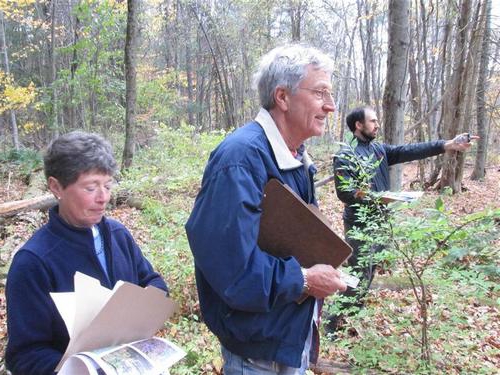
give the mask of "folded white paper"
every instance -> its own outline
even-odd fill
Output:
[[[66,359],[77,353],[127,343],[134,341],[151,338],[175,312],[176,308],[175,302],[166,296],[165,291],[151,286],[144,288],[127,282],[119,281],[112,290],[102,287],[98,280],[78,272],[75,275],[75,293],[50,293],[66,325],[70,337],[70,341],[63,357],[55,371],[59,371]]]

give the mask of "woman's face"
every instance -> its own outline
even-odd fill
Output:
[[[105,212],[105,208],[111,197],[111,191],[113,184],[113,178],[109,175],[100,173],[96,171],[91,171],[81,174],[75,182],[63,189],[58,180],[53,177],[49,177],[48,183],[50,189],[55,195],[59,203],[59,215],[69,224],[76,227],[90,227],[100,222]]]

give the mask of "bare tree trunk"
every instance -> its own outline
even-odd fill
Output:
[[[469,20],[471,8],[471,0],[463,0],[461,6],[461,11],[458,26],[458,34],[456,39],[455,52],[453,71],[449,83],[450,87],[446,90],[443,108],[443,120],[445,138],[449,139],[454,137],[458,132],[461,119],[461,107],[463,103],[466,89],[465,86],[466,82],[463,80],[467,53],[467,43],[470,27]],[[449,152],[444,155],[442,174],[440,184],[440,188],[450,187],[454,193],[461,191],[461,183],[457,181],[457,152]]]
[[[459,125],[459,133],[466,132],[470,132],[470,124],[473,123],[473,111],[474,99],[477,88],[477,80],[479,69],[479,59],[475,57],[480,55],[480,49],[482,42],[482,25],[484,25],[484,11],[481,17],[481,3],[477,2],[475,12],[471,24],[472,29],[468,51],[466,67],[462,79],[465,83],[465,90],[464,105],[461,106],[461,121]],[[459,192],[461,189],[461,185],[463,178],[465,159],[466,153],[462,152],[457,154],[457,165],[455,179],[455,185],[459,187]]]
[[[186,44],[186,71],[187,85],[188,101],[187,106],[188,122],[191,126],[195,124],[195,120],[193,111],[195,102],[194,97],[193,79],[192,64],[192,58],[190,42],[189,39]]]
[[[411,39],[412,50],[409,64],[410,70],[410,83],[414,118],[419,120],[417,128],[417,140],[421,142],[432,139],[432,130],[434,126],[432,122],[432,116],[426,116],[425,120],[422,113],[429,113],[430,109],[436,107],[434,103],[438,100],[434,95],[430,95],[430,80],[431,70],[429,64],[427,52],[428,46],[428,30],[430,22],[426,8],[426,4],[424,0],[415,0],[415,35]],[[425,188],[425,170],[426,160],[418,160],[419,180],[421,188]],[[436,24],[434,29],[438,29]],[[429,124],[425,128],[424,124]],[[433,11],[432,4],[431,11]],[[427,128],[427,135],[425,131]]]
[[[78,66],[78,61],[77,44],[79,40],[79,33],[80,21],[78,17],[79,16],[75,16],[75,20],[73,28],[73,38],[72,43],[73,51],[70,64],[71,82],[74,83],[75,81],[75,76]],[[75,93],[74,84],[71,84],[69,90],[69,99],[70,103],[69,116],[69,125],[71,128],[75,128],[77,123],[77,106],[74,99]]]
[[[423,91],[427,100],[427,107],[425,108],[425,112],[429,111],[432,106],[433,102],[432,100],[437,98],[430,94],[429,81],[430,81],[429,76],[431,74],[431,70],[429,64],[427,52],[428,48],[427,39],[428,34],[427,15],[424,0],[420,0],[420,14],[422,33],[420,40],[418,51],[422,54],[423,69],[420,70],[423,71],[423,74]],[[420,105],[421,111],[423,104],[421,100]]]
[[[349,99],[348,95],[351,77],[351,69],[352,63],[350,57],[353,53],[354,45],[354,37],[356,26],[354,26],[352,30],[352,35],[349,37],[350,41],[348,53],[348,57],[347,66],[344,79],[343,90],[345,97],[340,107],[339,113],[340,121],[340,134],[339,139],[342,140],[344,139],[344,131],[345,127],[344,120],[347,114]],[[344,24],[347,26],[347,23]]]
[[[243,122],[252,116],[252,112],[249,107],[246,103],[251,94],[252,78],[252,70],[250,60],[250,52],[248,48],[246,41],[245,35],[247,35],[247,30],[242,29],[240,34],[241,42],[241,51],[243,64],[244,74],[244,78],[243,85],[244,89],[243,93],[241,100],[242,116],[242,120],[237,123]]]
[[[202,68],[204,65],[205,59],[204,61],[202,50],[202,39],[198,31],[196,37],[197,45],[197,69],[196,74],[197,78],[196,97],[196,104],[198,109],[196,119],[196,128],[200,131],[205,130],[205,125],[204,117],[206,112],[203,108],[210,108],[209,101],[206,97],[206,93],[210,91],[208,85],[209,80],[206,74],[203,74]],[[209,119],[211,115],[207,115],[207,119]]]
[[[96,128],[97,120],[97,97],[95,87],[93,87],[92,86],[89,100],[90,102],[90,129],[92,130]],[[94,81],[95,83],[98,75],[97,71],[98,69],[98,60],[97,56],[94,60],[94,70],[95,68],[94,77]]]
[[[208,32],[202,20],[194,7],[190,6],[193,13],[197,18],[198,23],[207,43],[213,62],[215,72],[219,82],[220,93],[222,100],[222,104],[224,108],[224,115],[226,120],[225,129],[230,129],[235,127],[235,124],[233,99],[230,92],[229,81],[226,69],[223,67],[230,64],[224,64],[223,57],[217,37],[213,37],[214,41],[209,37]],[[222,64],[219,63],[218,57],[222,60]]]
[[[375,27],[375,16],[374,16],[377,12],[378,1],[372,1],[371,4],[372,8],[370,10],[370,17],[367,16],[367,35],[368,35],[366,47],[367,56],[367,66],[370,70],[370,77],[372,105],[375,109],[377,116],[380,116],[381,108],[380,106],[381,98],[379,82],[377,80],[380,74],[379,68],[377,71],[377,67],[376,60],[374,54],[374,49],[373,45],[376,40]]]
[[[289,12],[291,23],[291,30],[292,42],[299,42],[301,39],[301,27],[303,15],[307,7],[307,3],[304,4],[302,0],[289,0]]]
[[[52,98],[52,107],[51,126],[54,137],[56,137],[59,135],[58,114],[58,100],[56,84],[56,78],[57,74],[56,65],[55,42],[56,15],[57,0],[52,0],[51,13],[51,30],[50,53],[50,59]]]
[[[126,107],[125,144],[123,154],[122,171],[128,169],[132,164],[135,148],[136,107],[136,61],[137,45],[139,29],[138,21],[139,13],[139,2],[136,0],[127,0],[128,11],[127,16],[127,27],[125,51],[125,65],[126,87]]]
[[[409,0],[390,0],[389,5],[389,47],[386,80],[383,100],[385,141],[390,144],[400,144],[403,142],[404,130],[403,126],[406,88],[406,82],[407,60],[409,45],[409,9],[410,5]],[[390,180],[391,190],[396,190],[400,189],[401,183],[401,170],[400,166],[394,166],[390,168]]]
[[[489,134],[488,127],[488,123],[486,115],[486,102],[485,93],[487,92],[489,84],[488,76],[488,70],[490,46],[491,24],[491,0],[485,0],[483,6],[485,15],[484,28],[482,43],[478,81],[476,92],[477,108],[477,135],[481,137],[478,142],[477,152],[476,156],[474,169],[470,178],[474,180],[479,180],[485,178],[485,168],[487,157],[487,149]]]
[[[228,66],[222,70],[226,95],[225,97],[227,102],[224,107],[227,114],[226,117],[229,117],[230,121],[228,123],[228,129],[234,128],[238,125],[236,121],[236,113],[234,97],[232,93],[235,89],[236,76],[233,69],[233,65],[229,63],[231,60],[227,46],[223,46],[223,45],[219,38],[220,34],[215,34],[215,44],[223,66]],[[225,61],[223,60],[225,55]]]
[[[7,49],[4,20],[4,13],[0,9],[0,40],[2,44],[2,53],[4,62],[4,66],[6,74],[9,75],[10,73],[10,67]],[[13,144],[14,149],[19,152],[20,146],[16,115],[15,110],[11,109],[9,113],[11,124],[11,133]]]
[[[341,64],[341,69],[339,73],[341,82],[335,85],[335,97],[338,108],[338,117],[335,118],[339,124],[339,139],[344,140],[344,133],[346,129],[346,125],[344,120],[348,111],[348,108],[352,101],[357,101],[358,96],[356,87],[351,87],[356,85],[356,64],[352,64],[355,60],[354,53],[354,42],[356,31],[358,27],[357,22],[353,22],[351,27],[346,16],[347,10],[345,6],[341,7],[325,2],[328,11],[333,13],[342,21],[345,32],[343,39],[339,41],[339,45],[335,49],[339,56],[336,56],[335,60],[340,59],[343,53],[346,59],[345,64]],[[335,132],[331,136],[338,136]],[[356,100],[351,100],[353,96]],[[347,50],[343,48],[348,46]]]
[[[5,151],[5,147],[6,145],[4,141],[5,137],[5,113],[1,114],[0,115],[0,143],[1,149],[4,153]]]
[[[370,62],[368,52],[368,41],[372,36],[368,31],[370,23],[369,11],[367,2],[363,3],[362,0],[357,0],[358,13],[359,25],[359,35],[362,49],[363,57],[363,63],[364,65],[362,82],[361,97],[365,104],[371,104],[370,87],[370,79],[369,75],[371,71],[370,66]],[[366,30],[363,30],[363,19],[368,19],[366,22]],[[364,15],[362,8],[364,4],[365,10]]]
[[[447,83],[447,79],[451,81],[451,68],[452,64],[448,62],[452,59],[451,55],[451,43],[452,39],[451,34],[452,29],[451,25],[452,19],[451,10],[454,5],[453,5],[451,0],[449,0],[446,9],[446,14],[444,18],[446,22],[443,28],[443,32],[441,53],[437,65],[439,72],[437,79],[439,83],[442,101],[442,105],[441,114],[435,128],[431,129],[431,138],[438,136],[443,137],[443,133],[442,129],[446,112],[446,107],[445,103],[448,99],[447,95],[451,95],[451,86]],[[437,183],[443,167],[446,155],[440,155],[435,158],[434,168],[429,179],[428,185],[433,186]],[[436,24],[439,19],[437,12],[436,11]],[[437,32],[435,38],[438,39]]]
[[[422,119],[420,87],[418,83],[416,64],[415,60],[413,57],[413,52],[410,52],[409,63],[408,62],[409,69],[410,81],[409,79],[410,89],[412,110],[413,114],[413,118]],[[425,175],[424,160],[419,160],[418,164],[419,178],[419,182],[421,187],[423,187],[425,182]],[[424,140],[423,127],[423,121],[421,121],[416,128],[417,134],[417,138],[420,142]]]

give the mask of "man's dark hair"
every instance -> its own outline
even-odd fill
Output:
[[[349,129],[354,133],[356,129],[356,122],[358,121],[362,123],[364,123],[365,119],[365,110],[370,108],[371,107],[364,106],[362,107],[358,107],[352,110],[346,117],[346,122]]]

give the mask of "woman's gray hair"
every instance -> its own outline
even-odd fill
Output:
[[[301,80],[305,78],[306,72],[306,68],[311,65],[316,70],[321,70],[331,74],[335,65],[332,59],[322,52],[315,48],[299,44],[292,44],[275,48],[262,57],[257,71],[254,75],[254,85],[258,91],[261,105],[264,109],[268,110],[273,108],[275,104],[274,95],[275,90],[279,87],[289,89],[293,94],[296,90]]]
[[[87,133],[79,131],[75,131],[60,136],[53,140],[48,147],[44,157],[44,169],[46,178],[53,177],[57,179],[62,186],[64,188],[77,181],[80,175],[92,170],[101,173],[112,176],[116,173],[117,165],[113,155],[113,151],[109,142],[99,135],[91,133]]]

